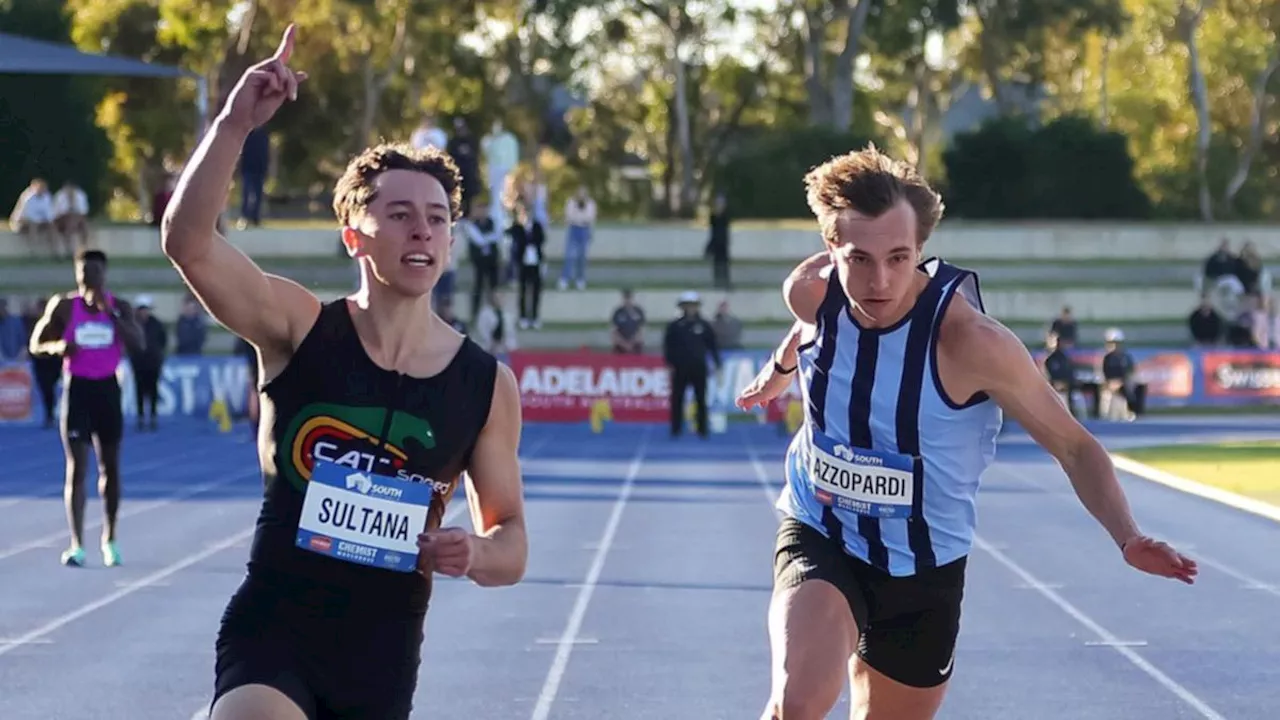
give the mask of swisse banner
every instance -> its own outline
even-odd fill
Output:
[[[1280,352],[1250,352],[1206,351],[1201,356],[1204,394],[1211,397],[1258,398],[1280,398]]]
[[[613,420],[621,422],[661,422],[667,418],[670,390],[669,372],[658,356],[583,352],[519,352],[511,353],[510,363],[519,385],[525,419],[533,421],[562,422],[580,422],[589,420],[594,406],[603,401],[608,403]]]

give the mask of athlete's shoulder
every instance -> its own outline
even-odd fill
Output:
[[[783,283],[783,295],[788,308],[799,321],[808,324],[816,323],[818,312],[825,297],[831,274],[835,269],[827,252],[819,252],[802,261],[788,276]]]
[[[996,319],[982,312],[967,302],[953,302],[948,305],[939,327],[937,342],[940,353],[969,372],[984,376],[990,373],[998,373],[1019,355],[1026,352],[1024,345],[1014,332]]]

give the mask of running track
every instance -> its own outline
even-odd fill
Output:
[[[647,718],[756,719],[768,692],[768,650],[764,622],[770,587],[775,495],[785,440],[772,427],[737,425],[709,442],[669,440],[659,428],[613,427],[596,437],[583,428],[528,427],[524,443],[531,554],[526,580],[515,588],[481,589],[460,581],[439,581],[431,612],[415,716],[478,720]],[[1011,427],[981,495],[980,541],[972,557],[955,680],[941,718],[1173,720],[1177,718],[1274,719],[1280,696],[1275,670],[1280,661],[1280,524],[1126,475],[1125,485],[1143,527],[1184,547],[1202,563],[1201,581],[1192,588],[1127,570],[1100,529],[1075,500],[1061,472]],[[63,569],[56,560],[65,543],[59,445],[52,431],[7,428],[0,433],[6,464],[0,479],[0,717],[10,720],[183,720],[201,716],[211,688],[213,639],[221,609],[241,578],[259,494],[255,454],[242,429],[223,436],[204,423],[174,421],[158,433],[127,436],[121,530],[122,568],[102,569],[96,547],[101,509],[93,490],[87,513],[90,567]],[[1114,443],[1280,433],[1278,421],[1189,419],[1108,426],[1098,430]],[[450,516],[465,524],[464,502]],[[848,717],[844,701],[831,717]]]

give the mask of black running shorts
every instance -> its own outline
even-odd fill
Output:
[[[74,377],[64,378],[61,418],[63,437],[68,441],[91,441],[95,435],[101,443],[110,444],[121,440],[124,427],[121,389],[115,376],[99,379]]]
[[[230,601],[224,613],[216,642],[214,702],[237,687],[254,684],[270,686],[290,698],[312,720],[407,720],[410,716],[420,663],[423,617],[351,608],[335,597],[306,597],[295,589],[284,589],[279,583],[247,577]]]
[[[846,553],[841,545],[796,519],[784,518],[777,534],[774,565],[775,591],[793,588],[808,580],[825,580],[841,591],[847,599],[859,632],[858,656],[872,668],[898,682],[920,688],[937,686],[950,679],[959,627],[966,562],[964,558],[910,577],[894,577]]]

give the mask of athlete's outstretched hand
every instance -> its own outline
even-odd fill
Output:
[[[737,397],[735,403],[740,410],[748,411],[755,407],[763,407],[783,393],[788,387],[795,376],[795,372],[783,374],[775,368],[772,357],[747,387]]]
[[[271,57],[249,68],[240,79],[231,93],[222,115],[236,126],[251,130],[265,124],[278,110],[286,99],[296,100],[298,85],[308,77],[306,73],[292,70],[288,66],[294,47],[296,28],[291,24],[286,29],[276,53]]]
[[[436,572],[452,577],[462,577],[470,570],[474,559],[474,547],[471,534],[463,529],[454,527],[430,530],[418,536],[419,558],[419,569],[424,572]]]
[[[1192,584],[1199,570],[1195,561],[1181,554],[1167,544],[1146,536],[1137,536],[1127,541],[1124,546],[1123,553],[1125,561],[1135,568],[1154,575],[1176,579],[1188,584]]]

